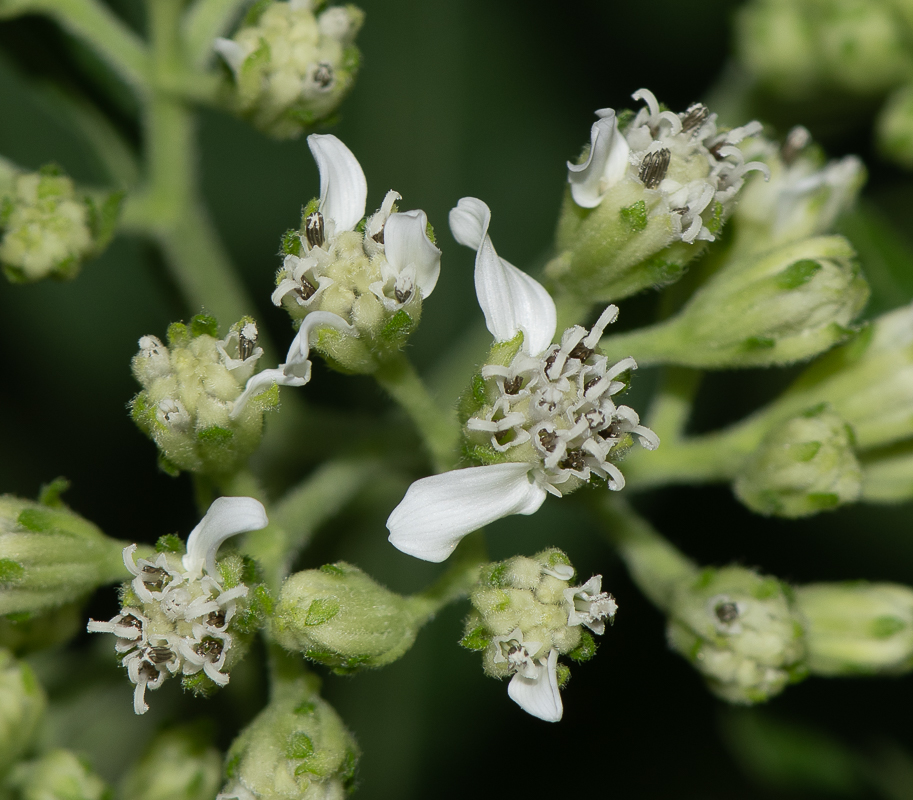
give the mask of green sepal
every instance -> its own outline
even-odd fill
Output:
[[[41,486],[38,498],[39,503],[50,508],[66,508],[60,496],[71,487],[71,482],[66,478],[61,476],[48,483]]]
[[[191,334],[194,338],[204,335],[208,335],[214,338],[218,338],[218,322],[213,316],[201,313],[196,315],[191,318],[190,328]]]
[[[168,553],[183,554],[186,550],[184,542],[175,534],[164,534],[156,541],[155,549],[157,553]]]

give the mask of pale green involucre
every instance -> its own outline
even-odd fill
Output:
[[[25,662],[17,661],[8,650],[0,649],[0,774],[2,774],[26,752],[32,743],[46,706],[46,698],[31,669]]]
[[[110,789],[100,777],[94,773],[88,764],[71,751],[62,749],[56,749],[45,753],[35,761],[18,764],[13,770],[8,780],[10,786],[19,790],[21,800],[50,800],[50,798],[65,800],[109,800],[111,793]]]

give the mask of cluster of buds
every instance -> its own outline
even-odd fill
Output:
[[[485,674],[501,679],[509,677],[508,695],[529,714],[554,723],[562,718],[563,707],[559,690],[570,677],[570,668],[558,662],[559,655],[566,655],[574,661],[583,662],[595,656],[596,645],[591,633],[604,634],[606,622],[614,621],[617,605],[612,595],[601,591],[601,576],[595,576],[582,585],[571,585],[575,572],[566,555],[557,549],[548,549],[530,558],[519,556],[483,567],[479,582],[469,595],[474,609],[466,621],[466,633],[461,642],[464,647],[482,653]]]
[[[568,164],[570,189],[559,222],[557,236],[558,256],[547,265],[546,276],[562,290],[587,302],[621,299],[650,286],[664,285],[680,278],[686,264],[702,251],[701,243],[713,241],[732,210],[748,170],[767,171],[761,162],[745,162],[742,150],[735,145],[761,132],[757,122],[727,131],[719,131],[715,114],[699,103],[678,114],[662,109],[653,94],[644,88],[632,95],[647,105],[636,114],[617,115],[611,108],[598,111],[599,120],[592,126],[590,147],[580,164]]]
[[[226,767],[227,783],[215,800],[284,800],[291,797],[300,800],[340,800],[353,789],[358,750],[354,740],[333,708],[318,695],[317,678],[284,679],[272,690],[270,703],[236,739],[228,752]]]
[[[422,603],[397,594],[380,585],[360,569],[343,561],[294,574],[284,583],[270,623],[272,635],[278,643],[290,651],[303,653],[310,660],[326,665],[342,675],[359,669],[385,666],[404,655],[412,645],[426,615]]]
[[[353,42],[363,22],[364,13],[352,5],[323,8],[323,0],[290,0],[256,4],[232,39],[216,39],[215,48],[231,69],[234,77],[234,90],[231,100],[238,112],[267,134],[280,138],[292,138],[333,114],[353,85],[360,61],[360,54]]]
[[[9,281],[20,283],[37,281],[44,278],[67,279],[75,277],[85,259],[99,254],[107,245],[113,235],[122,197],[120,193],[101,196],[80,195],[71,179],[54,165],[47,165],[38,172],[23,172],[0,159],[0,265]]]
[[[17,661],[8,650],[0,649],[0,742],[0,774],[5,773],[30,747],[43,717],[47,701],[44,693],[30,667],[23,661]]]
[[[807,674],[804,620],[796,607],[791,589],[774,577],[762,576],[748,569],[733,566],[717,569],[709,568],[679,583],[670,594],[668,636],[671,647],[688,659],[705,678],[711,691],[728,702],[743,704],[762,702],[779,693],[789,684],[803,679]]]
[[[121,784],[122,796],[137,800],[155,800],[165,798],[183,798],[187,800],[206,800],[215,797],[221,783],[222,757],[220,752],[206,742],[208,738],[204,726],[192,723],[161,731],[155,735],[143,754],[128,770]]]
[[[156,444],[160,451],[160,463],[165,470],[175,474],[181,470],[216,475],[232,474],[256,447],[261,439],[264,412],[278,403],[278,390],[259,392],[249,402],[245,389],[263,352],[257,344],[257,326],[251,318],[244,318],[234,326],[224,339],[218,339],[218,326],[212,317],[197,315],[189,324],[175,323],[169,326],[166,345],[155,336],[144,336],[139,341],[140,350],[132,361],[133,374],[144,388],[131,402],[132,417],[137,424]]]
[[[120,612],[107,622],[89,620],[88,631],[112,633],[117,638],[115,648],[134,686],[134,712],[140,714],[146,713],[145,691],[158,689],[168,677],[182,675],[184,687],[203,694],[229,683],[229,670],[243,653],[244,638],[257,623],[258,604],[262,602],[262,591],[254,591],[242,581],[251,579],[241,558],[230,556],[216,564],[215,554],[221,543],[231,535],[264,528],[268,523],[262,504],[251,498],[218,498],[187,539],[186,554],[180,556],[181,544],[175,537],[162,537],[155,558],[136,558],[137,545],[130,545],[123,550],[124,565],[135,578],[122,589]]]
[[[72,751],[61,749],[54,749],[44,753],[35,760],[17,764],[6,778],[5,785],[20,792],[17,796],[31,800],[39,798],[72,798],[76,800],[108,800],[112,795],[112,791],[102,778],[93,772],[85,760]]]
[[[296,323],[319,311],[337,318],[335,329],[321,332],[315,346],[333,364],[346,372],[371,373],[390,355],[400,349],[419,322],[423,300],[431,294],[439,277],[441,252],[434,244],[431,228],[423,211],[398,212],[395,206],[401,195],[393,191],[388,192],[379,210],[364,220],[367,194],[366,178],[356,158],[339,139],[331,135],[310,135],[307,140],[320,171],[321,195],[304,208],[300,230],[287,232],[283,244],[284,262],[277,274],[272,303],[285,308]]]

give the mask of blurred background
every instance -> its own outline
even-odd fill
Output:
[[[333,131],[356,153],[368,178],[370,210],[391,187],[403,194],[403,207],[425,209],[444,252],[442,276],[409,349],[420,369],[432,370],[448,346],[482,319],[472,289],[473,254],[449,237],[446,212],[465,194],[483,198],[493,210],[492,237],[501,255],[533,273],[545,263],[564,186],[566,161],[581,152],[596,108],[628,106],[631,93],[645,85],[674,110],[715,95],[726,111],[756,114],[779,134],[804,123],[834,157],[858,152],[871,172],[862,209],[844,222],[874,289],[867,317],[913,300],[913,184],[910,174],[882,159],[871,145],[876,98],[839,94],[784,103],[757,90],[732,101],[742,79],[732,65],[735,0],[656,0],[649,4],[579,0],[559,5],[531,0],[364,0],[363,69]],[[595,660],[577,667],[564,694],[565,720],[552,726],[530,717],[508,700],[504,686],[482,676],[478,656],[458,647],[466,604],[448,609],[424,631],[408,656],[381,671],[344,678],[326,674],[324,690],[363,747],[357,796],[365,800],[568,794],[649,798],[913,797],[912,679],[808,679],[760,709],[733,709],[710,696],[689,664],[666,648],[663,618],[639,595],[584,508],[550,501],[536,517],[501,520],[488,537],[494,559],[560,545],[583,575],[602,572],[621,609]],[[152,245],[121,236],[72,283],[0,287],[0,491],[30,497],[58,474],[73,480],[66,502],[115,538],[151,542],[166,531],[186,535],[198,519],[189,477],[169,478],[156,468],[155,448],[130,421],[126,406],[137,389],[128,367],[138,339],[201,310],[184,307]],[[668,489],[636,498],[636,505],[677,547],[702,564],[738,562],[795,582],[861,578],[913,584],[913,539],[909,507],[857,506],[801,522],[761,519],[735,502],[728,488]],[[205,109],[200,115],[200,169],[211,214],[258,308],[251,310],[280,344],[291,338],[287,315],[269,302],[281,233],[298,224],[301,206],[318,193],[318,176],[304,140],[275,143],[229,115]],[[130,95],[98,90],[108,78],[80,47],[43,19],[29,17],[0,25],[0,154],[29,169],[56,160],[77,180],[96,185],[104,174],[48,86],[52,81],[97,103],[133,143],[141,138]],[[56,736],[86,755],[102,775],[113,779],[147,732],[171,720],[221,714],[211,732],[222,749],[263,700],[255,652],[213,703],[181,697],[176,684],[157,692],[147,718],[132,717],[129,684],[112,664],[92,691],[61,693]],[[302,566],[351,560],[397,591],[415,591],[440,571],[392,550],[383,523],[404,483],[344,514],[324,529]],[[711,375],[700,392],[694,430],[710,429],[737,419],[787,384],[793,372],[782,370]],[[357,413],[390,406],[371,380],[333,375],[317,363],[307,399]],[[622,302],[621,326],[643,323],[653,314],[655,294]],[[289,484],[333,451],[314,452],[305,430]],[[116,610],[113,589],[97,596],[88,612],[105,619]],[[110,3],[140,30],[144,24],[136,0]],[[98,642],[84,641],[66,668],[78,675]],[[652,379],[645,369],[634,387],[645,398]],[[108,702],[121,705],[97,717]],[[101,688],[112,674],[116,689]]]

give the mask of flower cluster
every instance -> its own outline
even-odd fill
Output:
[[[584,627],[599,635],[604,634],[606,621],[612,622],[618,607],[612,595],[601,591],[601,575],[594,576],[583,585],[571,586],[575,572],[564,553],[552,548],[530,558],[520,556],[483,567],[479,582],[470,594],[474,610],[467,619],[463,647],[482,652],[485,673],[498,678],[510,677],[508,696],[529,713],[546,721],[555,722],[561,719],[563,709],[559,689],[569,678],[569,669],[557,660],[563,654],[580,663],[595,655],[596,644]]]
[[[240,582],[230,586],[217,568],[214,554],[225,539],[238,533],[264,528],[268,522],[262,505],[252,498],[222,497],[213,503],[206,515],[188,537],[186,554],[182,557],[174,553],[161,552],[154,559],[136,558],[137,544],[124,548],[124,564],[134,578],[123,590],[121,611],[107,622],[89,620],[87,631],[113,633],[117,638],[115,648],[134,686],[134,712],[138,714],[146,713],[145,691],[159,688],[167,678],[177,675],[192,676],[202,672],[216,687],[229,683],[228,670],[236,640],[230,631],[240,601],[247,596],[249,588]]]

